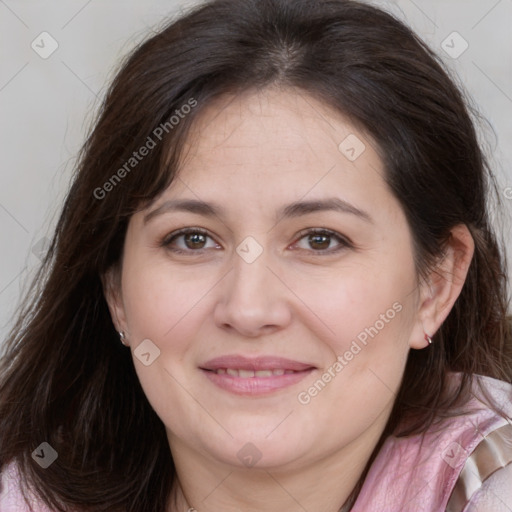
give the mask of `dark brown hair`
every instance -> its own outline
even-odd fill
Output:
[[[435,336],[432,348],[411,352],[386,434],[424,431],[437,415],[449,414],[458,398],[465,396],[472,376],[479,373],[510,382],[512,378],[510,323],[507,319],[507,281],[502,252],[489,222],[487,200],[495,185],[485,160],[465,100],[436,57],[406,26],[381,10],[351,0],[215,0],[195,8],[140,45],[124,63],[108,91],[95,126],[85,144],[46,259],[7,342],[1,364],[0,401],[0,468],[16,459],[24,477],[55,510],[159,512],[165,509],[175,474],[164,426],[149,404],[137,379],[130,353],[118,341],[103,294],[101,276],[120,260],[127,224],[132,214],[157,197],[172,181],[188,129],[206,105],[226,92],[237,94],[274,85],[293,88],[314,96],[359,125],[376,143],[385,166],[387,183],[402,205],[414,237],[418,275],[426,275],[442,253],[451,227],[467,224],[477,246],[464,288],[449,316]],[[59,453],[57,461],[44,471],[33,461],[30,453],[45,440]],[[464,372],[460,388],[446,396],[444,378],[449,370]],[[157,142],[147,155],[126,167],[134,151],[148,143],[148,136]],[[177,124],[169,121],[184,105],[197,103]],[[406,416],[414,420],[407,431],[398,432],[400,422]],[[155,129],[167,126],[162,142],[155,140]]]

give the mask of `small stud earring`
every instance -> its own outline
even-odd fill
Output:
[[[128,346],[128,343],[126,341],[126,337],[124,332],[123,331],[119,331],[118,333],[120,338],[121,343],[126,346]]]
[[[432,344],[432,339],[429,335],[425,333],[425,341],[427,341],[429,345]]]

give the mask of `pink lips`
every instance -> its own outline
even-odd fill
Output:
[[[220,368],[234,368],[246,370],[252,370],[279,369],[297,371],[302,371],[315,367],[311,364],[307,364],[292,360],[278,357],[268,356],[259,357],[250,359],[242,356],[234,355],[227,355],[210,360],[201,367],[207,370],[216,370]]]
[[[265,394],[293,385],[301,380],[317,368],[312,365],[280,357],[268,356],[249,358],[237,355],[227,355],[210,360],[203,364],[200,368],[208,379],[222,389],[241,395],[254,395]]]

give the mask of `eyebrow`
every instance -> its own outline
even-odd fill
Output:
[[[369,223],[373,223],[371,216],[365,211],[358,208],[344,200],[334,197],[320,200],[298,201],[285,206],[278,213],[277,217],[282,219],[293,218],[312,213],[324,211],[333,211],[346,214],[351,214]],[[144,220],[145,224],[155,217],[170,212],[187,212],[209,217],[225,217],[226,213],[225,209],[217,203],[209,203],[193,199],[179,199],[177,200],[169,200],[165,202],[160,206],[145,215]]]

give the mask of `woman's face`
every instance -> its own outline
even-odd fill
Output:
[[[384,427],[400,383],[409,349],[425,346],[418,311],[420,301],[411,235],[402,209],[383,180],[384,168],[371,140],[335,112],[309,96],[293,91],[268,90],[242,97],[224,98],[206,108],[189,137],[185,158],[177,179],[149,208],[132,216],[126,235],[116,315],[129,340],[138,377],[150,403],[166,426],[172,451],[184,450],[228,466],[296,467],[376,442]]]

